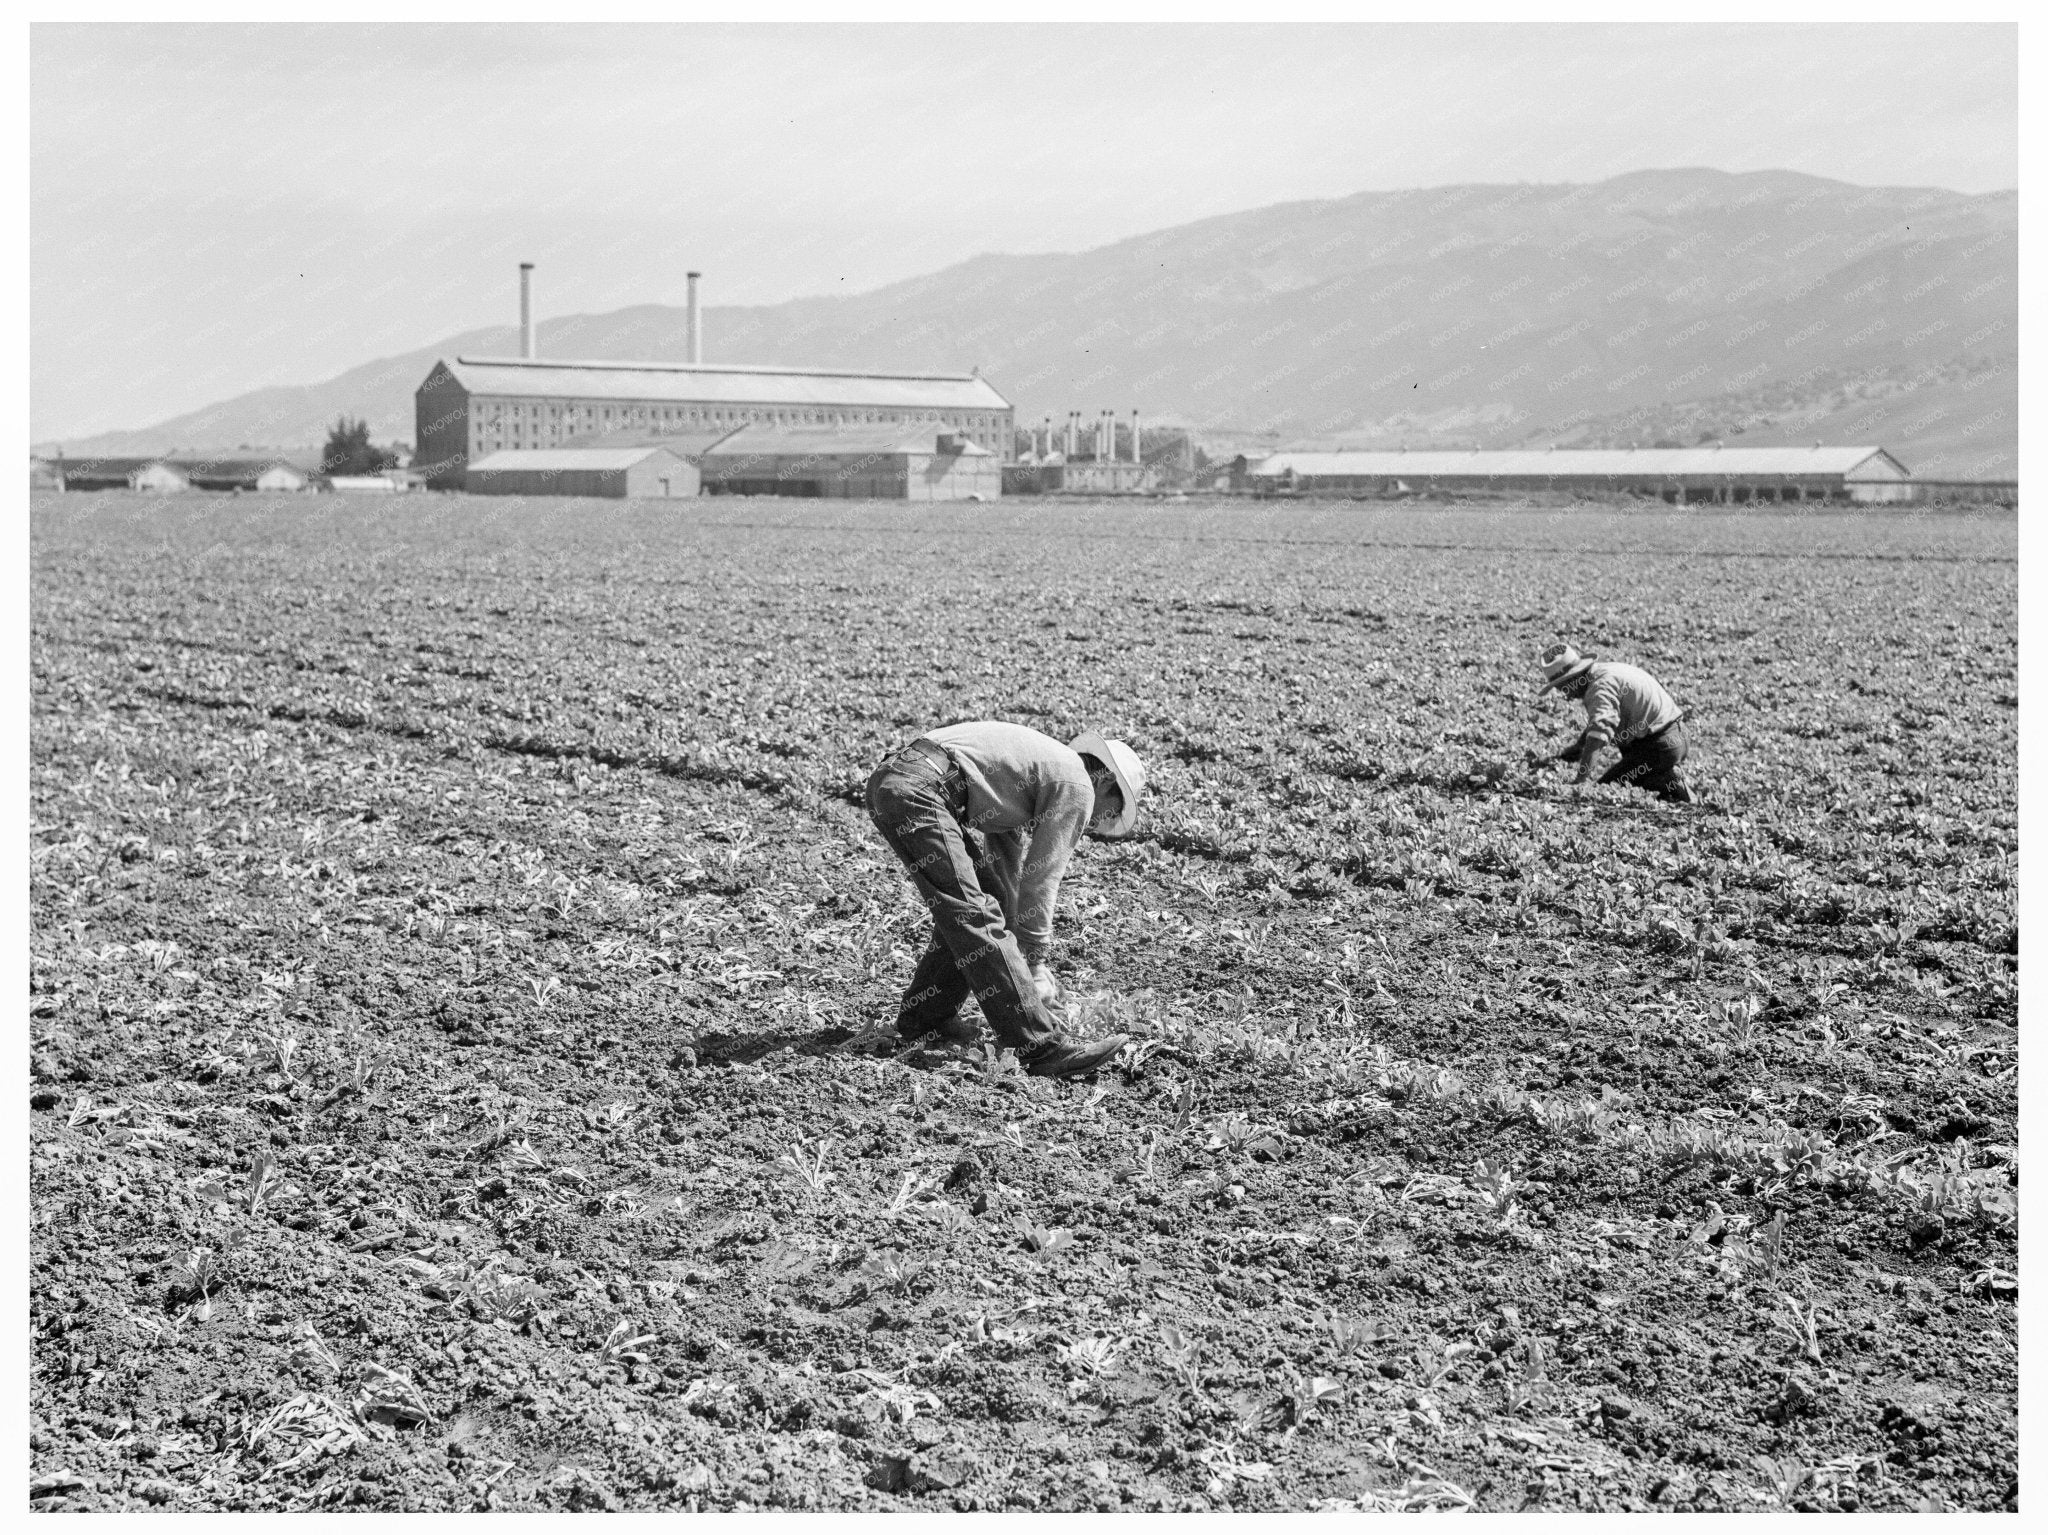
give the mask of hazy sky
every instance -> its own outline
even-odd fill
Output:
[[[890,26],[844,27],[37,25],[31,40],[32,437],[39,440],[144,424],[265,384],[300,383],[516,314],[516,261],[533,260],[541,316],[681,301],[686,268],[704,269],[707,305],[870,288],[988,251],[1077,250],[1204,216],[1289,200],[1458,182],[1584,181],[1651,167],[1786,168],[1862,183],[1988,191],[2017,185],[2017,39],[2013,26]]]

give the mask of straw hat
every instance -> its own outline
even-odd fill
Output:
[[[1140,759],[1123,741],[1106,739],[1096,732],[1084,731],[1068,743],[1070,749],[1080,755],[1095,757],[1111,773],[1121,794],[1122,810],[1114,822],[1096,830],[1096,835],[1113,838],[1126,836],[1135,824],[1139,797],[1145,785],[1145,773]]]
[[[1593,663],[1593,657],[1583,657],[1570,645],[1557,642],[1544,651],[1540,662],[1546,679],[1538,696],[1566,683],[1590,669]]]

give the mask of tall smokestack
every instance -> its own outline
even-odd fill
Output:
[[[520,279],[519,308],[520,312],[521,356],[526,359],[534,359],[537,354],[531,298],[531,275],[535,265],[530,262],[522,262],[519,267]]]
[[[1067,415],[1064,452],[1067,459],[1072,460],[1078,455],[1078,413],[1070,410]]]
[[[698,290],[701,273],[691,270],[687,275],[687,361],[692,365],[700,365],[702,361],[702,336]]]
[[[1132,413],[1131,436],[1131,459],[1133,463],[1142,463],[1140,429],[1140,414],[1135,408]]]

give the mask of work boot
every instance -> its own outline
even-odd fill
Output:
[[[1096,1040],[1082,1041],[1059,1038],[1043,1046],[1022,1062],[1028,1074],[1059,1080],[1068,1080],[1090,1075],[1113,1058],[1128,1041],[1128,1035],[1114,1034]]]
[[[936,1025],[913,1033],[899,1033],[900,1047],[938,1048],[943,1047],[967,1048],[976,1043],[979,1037],[979,1030],[964,1017],[956,1014]]]

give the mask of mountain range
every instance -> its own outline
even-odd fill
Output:
[[[1216,217],[1075,254],[987,255],[866,293],[706,310],[706,359],[761,364],[982,372],[1017,405],[1019,425],[1108,409],[1193,428],[1212,454],[1269,446],[1621,445],[1703,441],[1881,443],[1925,477],[2017,477],[2017,194],[1858,186],[1790,172],[1645,171],[1581,185],[1464,185],[1293,203]],[[63,444],[67,453],[317,446],[338,414],[366,417],[379,441],[411,439],[413,391],[440,355],[513,355],[515,326],[467,331],[308,386],[259,390],[147,428]],[[542,321],[537,332],[543,357],[681,360],[685,343],[682,310],[654,305]]]

